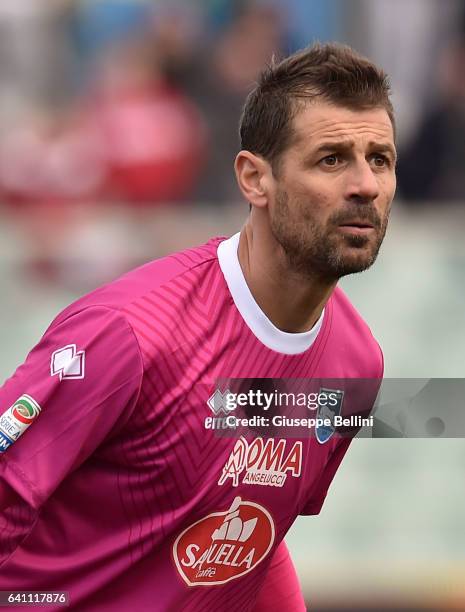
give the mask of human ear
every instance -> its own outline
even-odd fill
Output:
[[[270,167],[267,161],[249,151],[243,150],[237,154],[235,161],[235,172],[237,181],[240,189],[245,198],[252,206],[261,207],[265,207],[268,202],[268,181],[270,174]]]

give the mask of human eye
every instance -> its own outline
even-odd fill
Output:
[[[392,165],[391,160],[389,157],[383,154],[379,153],[374,153],[371,157],[371,159],[374,165],[379,168],[389,167]]]
[[[320,160],[320,164],[327,167],[335,167],[341,160],[341,156],[338,154],[334,153],[326,156]]]

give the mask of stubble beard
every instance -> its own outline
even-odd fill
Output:
[[[318,278],[324,281],[333,282],[347,275],[362,272],[372,266],[377,257],[387,229],[389,213],[382,220],[371,204],[355,204],[353,210],[338,211],[329,220],[329,229],[320,225],[309,215],[304,215],[296,222],[291,212],[288,193],[281,190],[277,192],[274,213],[270,217],[270,224],[273,235],[284,251],[289,268],[294,272],[306,278]],[[368,236],[342,233],[335,228],[351,215],[356,216],[363,215],[375,226],[376,236],[370,239]],[[305,206],[295,201],[292,207],[294,211],[308,211],[308,202]]]

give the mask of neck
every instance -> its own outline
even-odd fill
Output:
[[[286,254],[269,232],[262,232],[248,221],[241,233],[238,251],[239,262],[247,284],[256,302],[271,322],[282,331],[293,333],[309,331],[318,320],[326,303],[334,290],[337,281],[326,281],[310,274],[305,276],[290,269]]]

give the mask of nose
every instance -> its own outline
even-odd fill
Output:
[[[358,161],[352,165],[351,169],[347,176],[346,195],[347,200],[353,200],[374,201],[378,196],[380,190],[378,180],[369,163],[365,160],[361,161]]]

